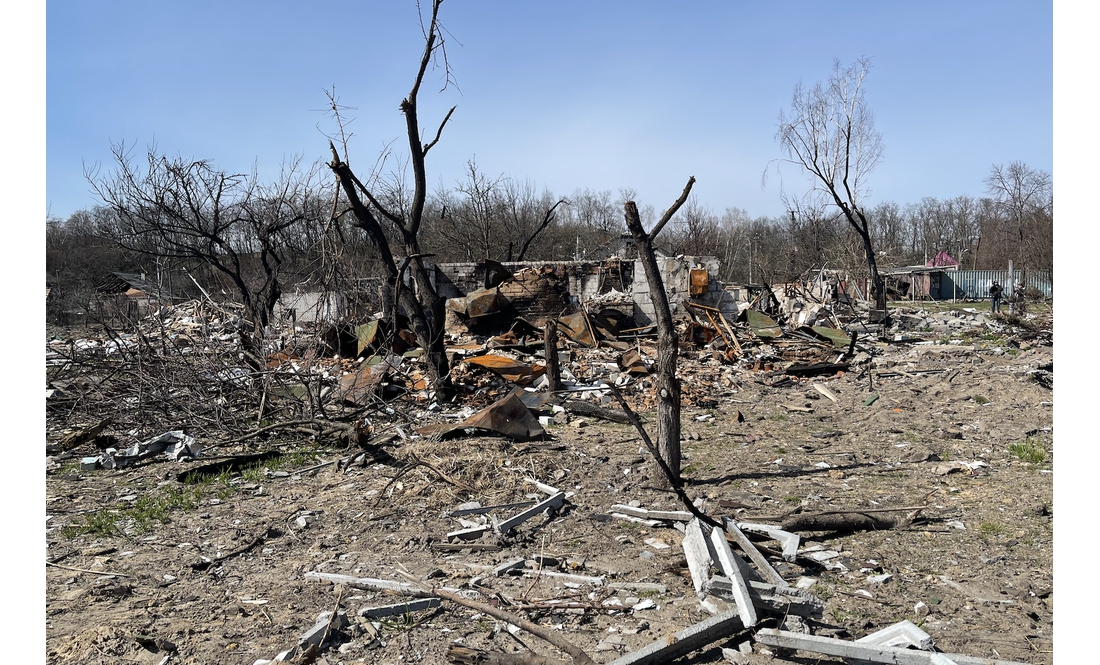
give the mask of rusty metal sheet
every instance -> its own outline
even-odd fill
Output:
[[[417,433],[427,436],[460,436],[468,429],[487,430],[517,441],[524,441],[543,438],[547,435],[537,419],[519,397],[514,394],[510,394],[459,423],[452,425],[432,425],[418,429]]]
[[[634,375],[647,375],[650,373],[644,361],[640,355],[636,350],[628,350],[619,359],[619,366],[628,373]]]
[[[499,312],[508,306],[509,302],[507,298],[502,295],[495,289],[480,289],[470,292],[466,297],[466,305],[465,314],[470,318],[475,318],[492,314]]]
[[[750,327],[755,335],[762,338],[777,338],[783,336],[782,331],[777,324],[774,319],[756,310],[750,309],[746,309],[745,314]]]
[[[379,321],[376,319],[364,324],[360,325],[355,328],[355,333],[358,343],[357,356],[362,354],[366,350],[374,343],[377,337],[379,329]]]
[[[562,331],[571,339],[576,342],[594,348],[598,345],[585,312],[582,310],[572,314],[563,316],[557,320]]]
[[[510,330],[498,336],[489,338],[487,341],[487,345],[491,348],[506,346],[511,346],[519,344],[519,340],[516,335],[512,330]]]
[[[793,364],[785,369],[784,373],[788,375],[804,377],[809,376],[817,376],[825,374],[834,374],[847,370],[849,366],[847,363],[829,363],[798,364]]]
[[[375,394],[376,395],[382,382],[393,368],[389,358],[373,364],[365,364],[359,371],[342,376],[339,383],[339,389],[344,400],[360,405],[367,405]]]
[[[485,281],[485,287],[491,289],[514,277],[512,271],[499,262],[489,259],[487,259],[478,265],[478,269],[484,269]]]
[[[704,269],[692,269],[690,272],[690,293],[691,297],[699,297],[706,294],[709,286],[709,277],[708,272]]]
[[[508,357],[492,354],[487,354],[465,359],[465,362],[485,368],[499,375],[503,378],[521,385],[526,385],[545,372],[545,366],[533,366]]]
[[[811,328],[815,334],[828,340],[836,347],[842,349],[847,349],[851,342],[851,337],[843,331],[838,329],[824,326],[815,326]]]
[[[553,402],[554,394],[547,392],[531,392],[517,385],[509,394],[517,396],[533,413],[548,412]]]

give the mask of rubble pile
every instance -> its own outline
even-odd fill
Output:
[[[448,662],[492,662],[514,643],[557,662],[533,634],[576,662],[663,663],[721,644],[718,658],[741,663],[780,662],[795,651],[853,661],[930,663],[1013,662],[939,651],[938,643],[960,645],[957,625],[937,618],[951,602],[968,608],[1027,603],[1026,621],[1045,622],[1050,592],[1033,585],[1004,600],[958,579],[966,563],[905,561],[890,540],[996,536],[1015,547],[992,521],[976,524],[960,512],[961,479],[982,479],[1007,464],[1005,446],[981,448],[1003,424],[959,413],[962,406],[938,403],[937,447],[901,424],[918,400],[936,400],[961,374],[973,382],[967,409],[986,406],[984,375],[1019,382],[1052,404],[1051,321],[1037,314],[1011,319],[963,309],[938,312],[898,306],[878,328],[796,293],[767,309],[759,297],[732,312],[685,300],[676,322],[684,416],[685,474],[697,479],[689,506],[655,486],[660,476],[617,404],[613,388],[646,420],[653,406],[657,352],[654,326],[638,324],[620,292],[608,291],[555,318],[504,316],[505,328],[475,319],[504,312],[523,292],[554,293],[553,272],[533,271],[450,302],[447,346],[456,398],[440,401],[414,338],[388,320],[274,326],[264,334],[263,358],[247,358],[239,334],[249,325],[229,309],[196,302],[158,310],[133,332],[47,341],[47,470],[55,484],[111,473],[128,483],[148,472],[155,486],[225,477],[234,493],[209,499],[172,537],[142,561],[176,561],[151,582],[169,596],[188,583],[219,599],[235,595],[231,611],[213,617],[235,662],[444,662],[431,636],[445,637]],[[124,555],[70,567],[61,533],[93,527],[54,487],[55,507],[47,506],[51,568],[71,587],[92,567],[126,567]],[[187,648],[185,632],[111,647],[119,657]],[[943,485],[907,501],[889,488],[891,473],[926,476]],[[549,319],[561,334],[556,350],[564,390],[550,391],[542,328]],[[897,597],[916,587],[962,598],[935,607]],[[322,454],[291,469],[273,469],[273,459],[306,447]],[[132,516],[138,491],[119,488],[107,503]],[[127,603],[149,579],[144,573],[129,588],[112,581],[111,598]],[[1038,426],[1019,437],[1019,458],[1050,433]],[[717,458],[756,458],[752,469],[715,468]],[[877,488],[854,508],[844,497],[874,482]],[[134,539],[143,533],[133,520],[110,537]],[[878,458],[852,451],[867,436]],[[769,440],[768,426],[789,426],[782,440]],[[839,541],[837,533],[862,532],[868,539]],[[1044,503],[1027,514],[1039,521],[1050,514]],[[232,526],[220,536],[208,533],[220,519]],[[462,611],[442,632],[432,623]],[[52,595],[53,607],[66,608],[70,595]],[[278,572],[261,583],[256,571]]]

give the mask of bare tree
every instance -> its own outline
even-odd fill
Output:
[[[693,175],[688,181],[681,195],[663,215],[648,233],[644,230],[637,206],[634,201],[626,201],[624,205],[626,226],[634,238],[639,260],[642,262],[655,312],[658,330],[657,392],[658,404],[658,441],[657,446],[660,458],[668,468],[669,480],[674,487],[681,487],[680,413],[681,401],[681,384],[676,374],[679,340],[674,327],[671,312],[654,250],[654,241],[667,223],[688,198],[695,179]]]
[[[330,142],[332,160],[329,165],[350,205],[356,224],[365,231],[381,259],[387,279],[395,285],[401,306],[410,319],[414,333],[426,354],[435,390],[441,399],[448,398],[452,390],[444,344],[444,300],[436,292],[428,273],[420,243],[420,238],[427,196],[426,156],[439,140],[456,107],[451,108],[440,123],[432,139],[426,142],[421,135],[418,112],[418,94],[427,70],[437,57],[442,58],[447,84],[451,81],[438,13],[442,0],[433,0],[430,18],[424,28],[424,48],[412,88],[400,105],[405,121],[413,186],[407,207],[396,208],[384,204],[380,197],[358,179],[345,159],[341,159],[336,147]],[[398,261],[391,250],[390,243],[379,218],[391,223],[404,249],[405,257]],[[406,271],[411,275],[414,289],[401,288]],[[334,101],[333,108],[339,123],[339,115]],[[360,193],[368,199],[365,204]]]
[[[700,203],[693,195],[688,200],[682,210],[681,214],[674,225],[675,236],[671,243],[676,253],[694,256],[715,255],[719,254],[719,218],[705,205]]]
[[[781,111],[777,138],[790,163],[797,165],[811,176],[814,191],[824,195],[841,210],[845,218],[862,241],[877,309],[885,310],[885,289],[878,269],[868,219],[862,206],[866,192],[865,179],[880,159],[883,148],[880,134],[875,130],[873,113],[867,108],[863,86],[869,69],[869,60],[861,59],[846,68],[838,60],[834,62],[834,70],[825,87],[820,82],[807,90],[800,84],[796,86],[793,96],[790,117]]]
[[[192,260],[214,269],[231,283],[252,325],[251,331],[242,330],[242,345],[255,355],[261,351],[258,345],[281,293],[281,272],[294,226],[317,221],[319,212],[311,208],[315,171],[302,171],[299,158],[285,167],[280,181],[261,185],[256,173],[238,175],[217,169],[208,161],[166,157],[150,147],[144,168],[136,166],[121,143],[112,147],[116,170],[105,177],[93,171],[85,174],[98,196],[113,213],[102,229],[124,249],[169,259]]]
[[[1017,258],[1026,266],[1034,266],[1038,263],[1052,263],[1053,215],[1052,180],[1050,174],[1018,161],[1005,166],[995,164],[986,180],[987,191],[995,202],[1003,222],[1002,233],[1010,240],[1006,243],[1012,253],[1008,258]]]

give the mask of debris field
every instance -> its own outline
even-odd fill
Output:
[[[619,393],[654,436],[653,334],[594,307],[557,321],[563,391],[548,391],[541,322],[519,321],[505,332],[453,334],[448,345],[457,397],[435,402],[417,348],[387,325],[287,327],[260,366],[248,365],[239,349],[240,317],[229,307],[192,302],[160,309],[131,332],[47,330],[47,660],[51,663],[617,663],[935,663],[1053,663],[1053,342],[1051,313],[1002,317],[960,308],[938,311],[895,306],[888,326],[808,325],[748,308],[737,320],[690,305],[679,321],[683,475],[690,506],[673,493],[614,394]]]

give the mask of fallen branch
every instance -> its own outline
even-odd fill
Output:
[[[414,455],[410,455],[411,462],[399,471],[386,485],[379,494],[375,504],[382,500],[390,486],[408,472],[418,467],[422,466],[432,471],[441,479],[453,486],[470,492],[475,491],[471,487],[460,481],[454,479],[449,476],[430,464],[421,460]]]
[[[96,571],[71,567],[47,561],[45,565],[81,573],[98,575],[102,576],[125,577],[130,577],[129,575],[117,573],[113,573],[102,571]]]
[[[585,665],[596,665],[586,653],[554,632],[517,616],[488,604],[467,599],[459,595],[436,588],[431,588],[430,593],[449,601],[483,613],[516,626],[529,633],[551,644],[563,652],[571,656],[574,664]]]
[[[629,417],[620,412],[609,409],[605,409],[586,402],[575,400],[565,400],[561,406],[571,413],[587,416],[624,424],[631,424]]]
[[[192,569],[198,571],[203,571],[249,551],[266,541],[269,537],[273,537],[272,531],[274,531],[270,525],[264,529],[262,533],[254,538],[242,547],[211,560],[204,559],[191,564]]]
[[[78,430],[67,435],[61,439],[57,445],[57,449],[62,452],[66,452],[87,443],[91,442],[98,437],[107,426],[113,423],[113,417],[108,417],[95,424]]]
[[[705,514],[698,509],[687,495],[683,486],[682,479],[676,476],[660,454],[636,415],[615,387],[605,384],[601,387],[610,390],[631,422],[638,431],[644,443],[665,476],[670,486],[691,514],[712,527],[720,529],[724,528],[721,523]]]
[[[925,507],[919,507],[915,509],[908,508],[880,510],[831,512],[796,515],[784,521],[779,528],[785,531],[848,531],[871,530],[887,530],[909,525]],[[895,512],[908,509],[910,512],[902,516],[877,516],[881,512]]]
[[[450,645],[446,656],[449,662],[464,665],[568,665],[566,661],[546,657],[527,652],[514,654],[490,652],[457,645]]]

